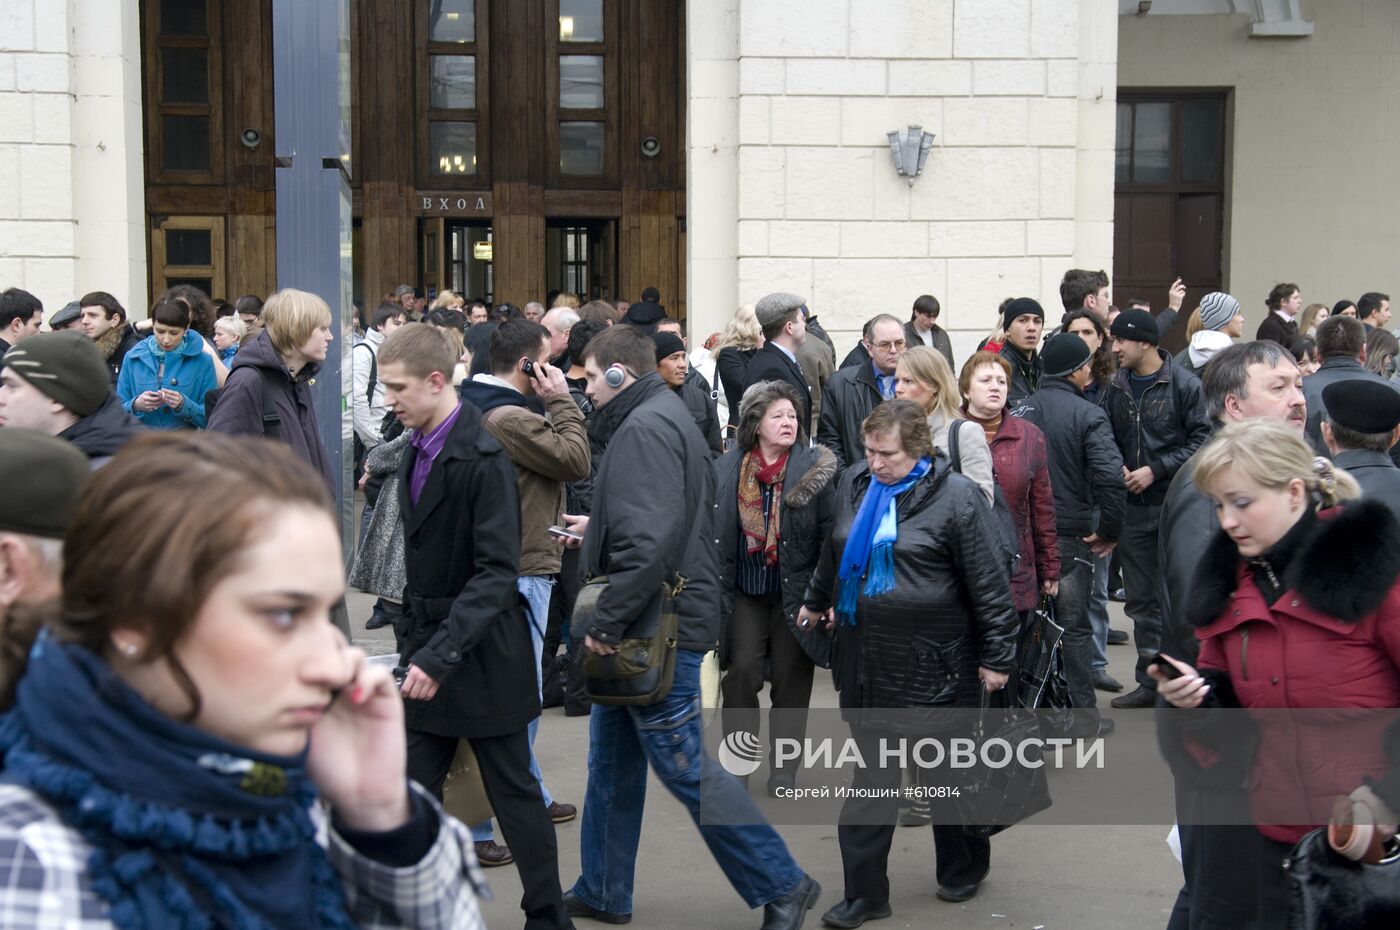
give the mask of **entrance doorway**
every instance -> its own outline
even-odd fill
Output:
[[[545,273],[546,287],[551,292],[558,291],[576,294],[582,304],[594,299],[613,300],[616,296],[617,255],[616,240],[616,222],[612,220],[558,219],[546,223]]]
[[[1178,276],[1188,289],[1178,325],[1162,339],[1163,348],[1178,352],[1185,344],[1186,321],[1206,293],[1222,288],[1222,254],[1225,207],[1226,97],[1221,93],[1118,92],[1117,117],[1113,288],[1115,303],[1122,307],[1134,296],[1149,300],[1155,312],[1165,306],[1167,289]]]
[[[430,300],[443,290],[451,290],[468,300],[479,298],[491,303],[494,298],[494,282],[493,267],[494,251],[493,230],[489,223],[451,220],[443,218],[428,218],[420,221],[420,272],[425,294]]]

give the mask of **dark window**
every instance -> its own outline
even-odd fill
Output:
[[[475,123],[437,121],[430,125],[431,173],[436,176],[469,176],[477,174],[477,136]]]
[[[162,103],[209,104],[208,50],[200,48],[168,47],[162,49]]]
[[[1215,183],[1220,180],[1223,155],[1223,100],[1219,98],[1203,98],[1183,101],[1181,111],[1181,180],[1185,182]]]
[[[205,0],[160,0],[160,12],[159,29],[162,36],[207,36],[207,8]]]
[[[419,105],[426,115],[420,126],[419,142],[427,163],[427,176],[437,179],[458,178],[479,183],[484,180],[478,138],[486,133],[483,123],[483,111],[488,95],[484,82],[485,25],[478,29],[478,0],[424,0],[418,33],[426,54],[421,55]]]
[[[153,0],[144,5],[145,40],[148,173],[156,180],[180,183],[219,183],[222,174],[221,91],[217,61],[219,8],[215,0]]]
[[[548,14],[557,11],[559,27],[557,37],[547,35],[545,49],[550,68],[548,76],[552,115],[550,141],[559,180],[567,186],[593,187],[615,174],[615,156],[609,149],[615,145],[615,73],[618,65],[614,39],[617,4],[596,0],[556,0],[547,6]]]
[[[560,174],[572,176],[593,177],[604,175],[604,124],[600,122],[570,122],[559,123],[560,165]]]
[[[183,266],[212,264],[212,231],[205,229],[165,229],[164,233],[166,241],[165,261],[167,265]]]
[[[166,116],[161,120],[163,139],[163,153],[162,168],[171,171],[206,172],[210,171],[210,129],[209,118],[204,116]]]
[[[207,295],[213,293],[212,278],[184,277],[168,277],[165,279],[167,288],[171,288],[182,285],[191,285],[198,289]]]

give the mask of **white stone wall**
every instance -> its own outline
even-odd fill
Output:
[[[906,319],[916,295],[937,295],[960,358],[991,328],[998,303],[1007,296],[1036,296],[1058,318],[1058,282],[1066,267],[1111,267],[1116,8],[1097,0],[735,0],[737,23],[691,17],[691,54],[714,33],[737,27],[737,186],[725,189],[721,178],[696,175],[696,161],[731,124],[717,119],[696,119],[695,98],[707,92],[692,61],[689,196],[692,259],[709,246],[701,234],[707,213],[737,202],[737,290],[726,304],[720,287],[691,297],[694,334],[719,330],[736,305],[777,289],[803,294],[840,346],[853,344],[866,317],[885,310]],[[911,187],[895,172],[885,133],[916,123],[937,136],[923,173]]]
[[[32,292],[44,302],[45,317],[90,290],[109,290],[137,317],[145,314],[146,260],[138,0],[0,0],[0,289],[16,285]]]

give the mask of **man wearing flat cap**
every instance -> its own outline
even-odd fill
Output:
[[[1323,437],[1335,465],[1346,470],[1360,484],[1364,498],[1373,498],[1385,504],[1400,518],[1400,472],[1388,453],[1400,437],[1400,395],[1385,382],[1364,380],[1344,380],[1325,386],[1323,396],[1328,416],[1321,426]]]
[[[32,608],[59,595],[62,557],[62,539],[76,509],[79,495],[90,473],[86,458],[68,443],[34,430],[6,429],[0,441],[0,487],[23,488],[23,493],[0,494],[0,622],[9,627],[38,624],[39,618]],[[23,665],[25,654],[12,655],[0,649],[0,665]],[[0,694],[0,706],[9,706],[12,695]],[[31,637],[13,636],[8,641],[29,641]],[[16,676],[5,674],[0,679],[13,681]]]
[[[122,407],[120,400],[112,390],[107,366],[94,342],[79,330],[54,333],[42,333],[24,338],[4,355],[4,369],[0,371],[0,427],[16,427],[40,431],[71,443],[90,459],[92,469],[100,467],[144,427]]]
[[[801,368],[797,354],[806,339],[805,299],[789,293],[777,292],[762,297],[755,305],[755,313],[766,342],[750,360],[744,382],[744,391],[756,383],[778,380],[791,384],[798,392],[804,404],[799,413],[803,441],[809,436],[812,419],[811,391]]]

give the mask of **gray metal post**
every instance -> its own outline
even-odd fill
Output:
[[[273,33],[276,171],[276,252],[278,288],[293,287],[318,294],[331,306],[336,339],[313,388],[322,438],[339,477],[337,494],[346,554],[352,552],[352,431],[347,401],[351,391],[350,340],[352,331],[351,194],[348,182],[350,127],[349,0],[273,0]]]

